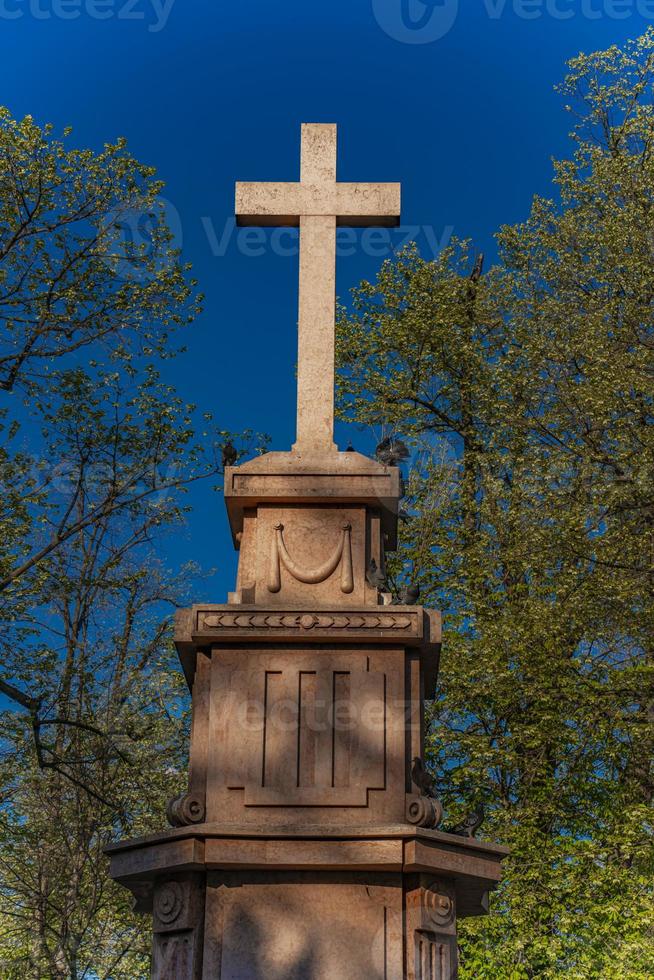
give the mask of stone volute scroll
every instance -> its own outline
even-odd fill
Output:
[[[112,876],[135,894],[138,910],[153,916],[152,980],[454,980],[457,975],[456,936],[458,918],[486,913],[488,892],[499,882],[505,848],[441,829],[442,811],[425,758],[425,701],[435,697],[441,641],[439,613],[407,601],[389,605],[374,571],[386,569],[386,554],[397,548],[400,466],[353,451],[340,452],[333,440],[336,226],[393,225],[400,221],[399,183],[347,183],[336,181],[336,126],[331,124],[302,125],[300,181],[237,183],[236,208],[239,224],[300,226],[297,437],[289,451],[274,451],[224,468],[224,496],[239,568],[235,588],[222,602],[197,604],[176,614],[175,643],[193,701],[188,790],[167,806],[171,828],[149,837],[117,843],[110,850]]]
[[[416,757],[412,761],[411,774],[412,792],[406,796],[406,818],[409,823],[416,826],[428,828],[438,828],[443,818],[443,807],[435,795],[433,778],[426,768],[422,758]]]

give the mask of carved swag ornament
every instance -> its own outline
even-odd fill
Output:
[[[278,523],[274,526],[267,588],[270,593],[278,593],[281,589],[281,565],[296,581],[306,584],[317,584],[327,580],[341,565],[341,574],[340,589],[345,594],[351,594],[354,589],[351,542],[351,523],[343,523],[341,539],[331,556],[321,565],[313,569],[304,569],[291,559],[283,538],[284,524]]]

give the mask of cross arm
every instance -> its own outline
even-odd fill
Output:
[[[401,203],[401,183],[336,183],[335,188],[336,204],[335,211],[337,224],[343,226],[396,226],[400,223]]]
[[[299,226],[301,216],[336,216],[337,225],[356,226],[396,226],[400,221],[401,187],[400,183],[346,183],[312,184],[281,182],[236,182],[236,212],[238,225],[275,226]]]
[[[305,204],[305,188],[298,182],[237,182],[235,211],[238,225],[247,226],[299,226],[299,219]]]

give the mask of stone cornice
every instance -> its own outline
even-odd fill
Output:
[[[419,607],[389,607],[337,610],[324,609],[316,610],[225,606],[227,607],[194,606],[192,612],[192,640],[196,645],[220,641],[250,642],[254,640],[297,642],[322,642],[334,639],[357,642],[366,641],[418,645],[424,637],[424,612]]]

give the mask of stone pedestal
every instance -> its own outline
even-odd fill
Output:
[[[148,839],[120,843],[111,849],[111,875],[133,891],[140,909],[154,914],[153,978],[159,980],[383,980],[443,980],[457,976],[456,919],[485,913],[487,893],[499,881],[505,849],[438,831],[441,810],[421,772],[424,699],[434,697],[440,646],[440,615],[420,607],[391,605],[370,574],[371,567],[384,570],[386,550],[395,547],[400,473],[355,453],[272,453],[226,472],[226,501],[235,544],[240,551],[237,587],[226,605],[197,605],[179,615],[175,640],[194,701],[188,793],[168,808],[174,829]]]

